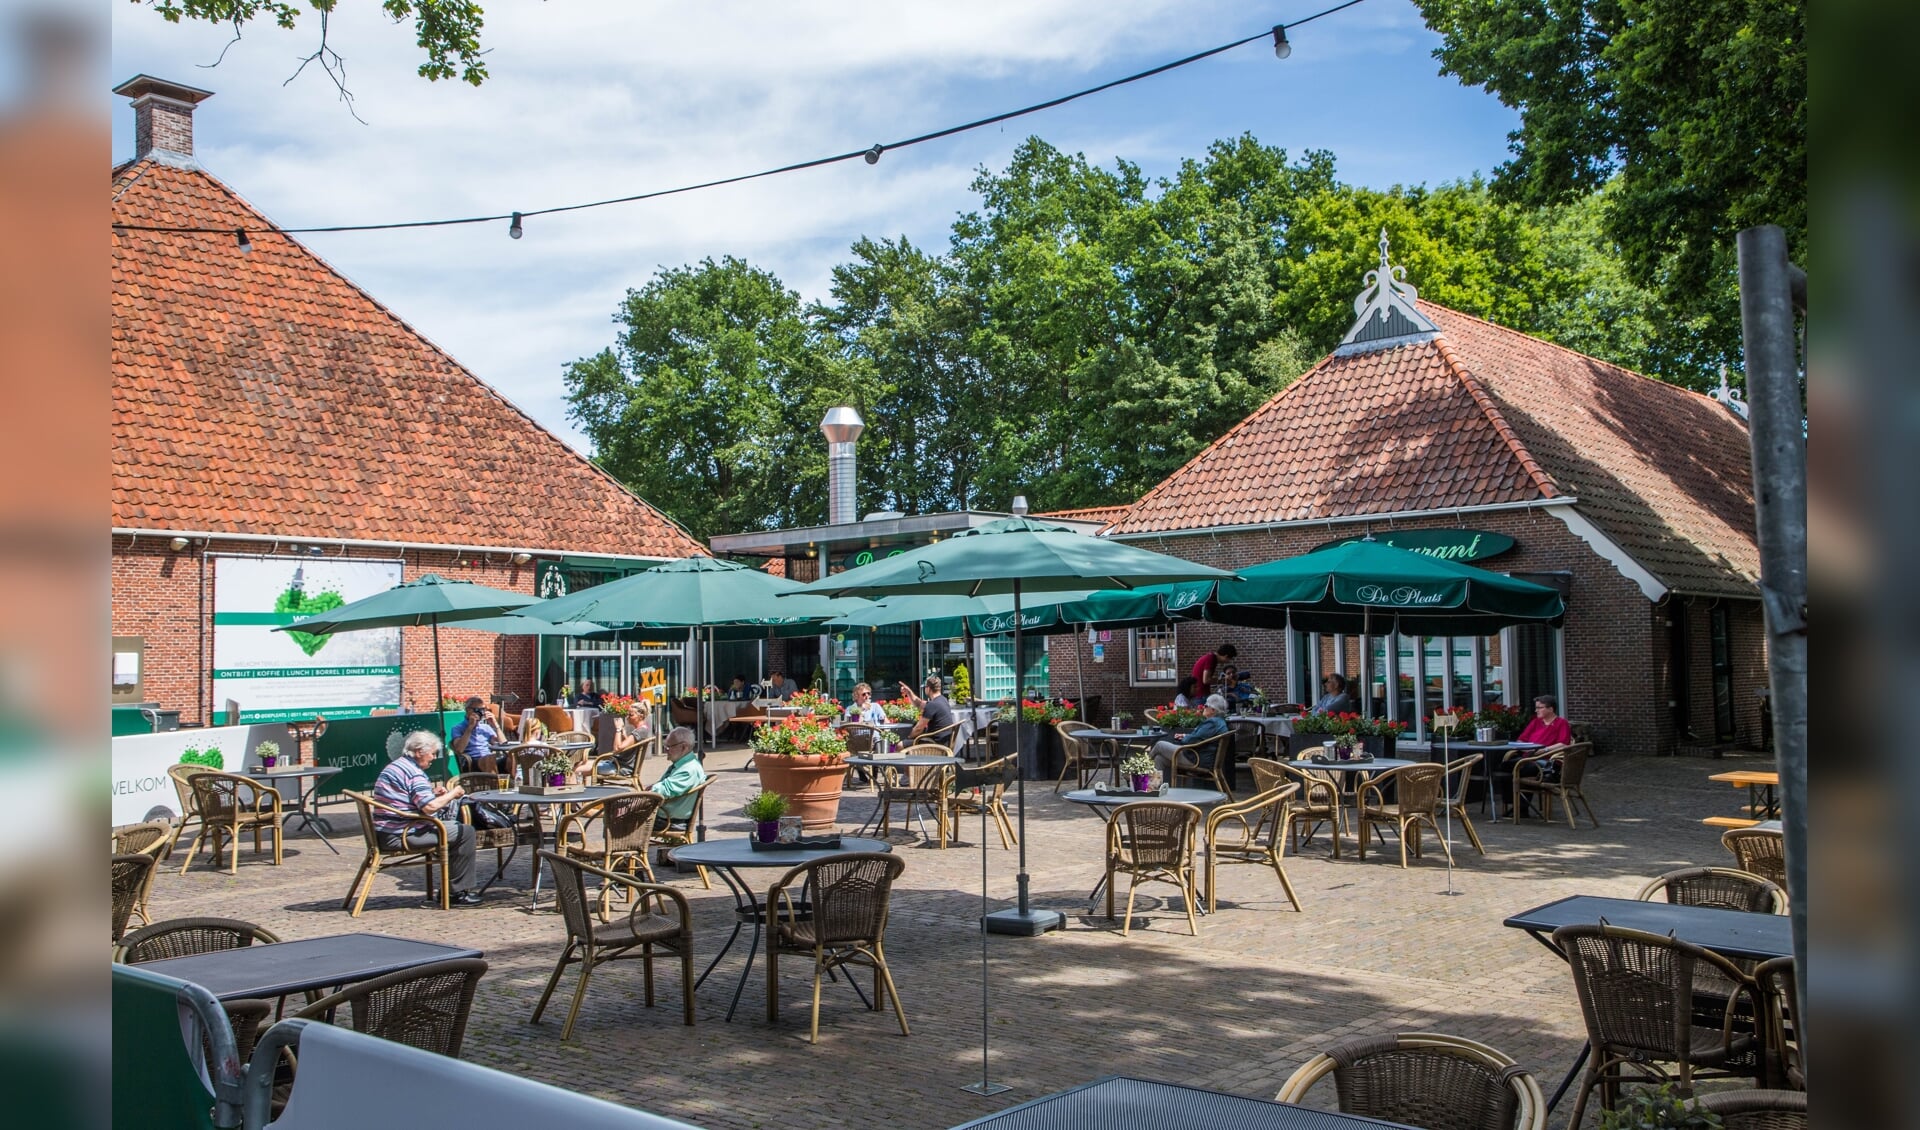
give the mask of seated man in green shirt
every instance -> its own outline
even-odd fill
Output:
[[[664,752],[672,760],[666,772],[649,790],[667,799],[655,816],[655,831],[665,831],[670,825],[687,826],[698,800],[690,794],[707,780],[708,776],[695,748],[696,738],[693,729],[686,727],[677,727],[664,738]]]

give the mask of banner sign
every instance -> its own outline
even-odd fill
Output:
[[[403,580],[399,561],[313,558],[215,557],[212,694],[216,710],[230,700],[241,704],[241,722],[284,722],[323,716],[330,718],[364,717],[373,709],[398,709],[401,693],[402,636],[399,627],[313,635],[273,629],[388,590]]]
[[[1372,535],[1374,541],[1397,548],[1459,563],[1478,561],[1504,554],[1515,547],[1515,539],[1502,534],[1468,529],[1415,529],[1378,532]],[[1365,536],[1353,536],[1324,543],[1314,547],[1316,551],[1365,540]]]
[[[297,748],[285,724],[262,724],[178,730],[117,736],[112,739],[110,799],[112,824],[123,825],[160,817],[180,818],[178,793],[166,769],[180,762],[187,752],[216,756],[220,768],[233,773],[259,764],[257,748],[262,741],[274,741],[284,757],[292,758]]]
[[[382,768],[402,754],[405,736],[416,729],[437,733],[440,722],[434,714],[407,714],[347,719],[331,722],[325,734],[320,735],[313,743],[314,760],[317,765],[339,768],[342,772],[318,782],[317,787],[321,795],[336,795],[345,790],[369,791]],[[450,757],[429,771],[429,776],[442,780],[450,771]]]

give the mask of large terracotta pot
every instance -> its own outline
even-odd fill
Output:
[[[761,756],[755,759],[762,787],[789,799],[788,815],[801,817],[807,831],[831,830],[836,823],[838,807],[848,767],[844,761],[838,760],[829,763],[819,756]]]

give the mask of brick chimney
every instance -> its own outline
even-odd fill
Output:
[[[212,96],[211,92],[141,74],[117,86],[113,92],[131,99],[136,114],[136,161],[157,152],[179,158],[191,158],[194,154],[192,121],[195,105]]]

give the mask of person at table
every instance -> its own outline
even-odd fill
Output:
[[[1199,681],[1193,676],[1182,677],[1178,684],[1174,704],[1178,709],[1200,709],[1204,704],[1205,694],[1199,689]]]
[[[1237,650],[1232,644],[1222,643],[1198,659],[1192,668],[1191,676],[1198,685],[1198,693],[1203,696],[1211,693],[1213,685],[1219,681],[1226,662],[1237,657]]]
[[[1229,705],[1224,695],[1214,694],[1207,697],[1200,707],[1204,719],[1187,733],[1182,741],[1164,740],[1155,743],[1150,752],[1163,774],[1167,774],[1176,750],[1182,745],[1190,746],[1219,737],[1229,731],[1225,717]],[[1212,770],[1218,746],[1209,746],[1197,752],[1197,762],[1202,769]]]
[[[504,736],[495,725],[480,696],[471,696],[464,702],[465,718],[455,726],[450,735],[450,743],[461,771],[505,772],[506,754],[494,752],[493,747],[506,741]]]
[[[899,685],[902,697],[908,698],[920,709],[921,715],[908,735],[909,742],[918,742],[923,734],[945,730],[954,725],[957,720],[951,704],[943,692],[943,681],[939,675],[928,675],[923,686],[924,695],[917,694],[904,682]]]
[[[847,706],[845,721],[877,725],[884,724],[887,720],[884,710],[878,702],[873,699],[871,686],[866,682],[856,683],[852,690],[852,702]]]
[[[1259,692],[1252,679],[1250,670],[1241,669],[1237,672],[1226,694],[1231,702],[1249,703]]]
[[[735,674],[732,678],[731,682],[724,695],[726,701],[751,701],[756,698],[760,697],[760,688],[749,683],[743,674]]]
[[[597,690],[591,678],[582,678],[579,691],[574,695],[571,705],[575,708],[587,708],[600,709],[603,703],[603,693]]]
[[[1330,715],[1357,712],[1357,708],[1349,692],[1349,685],[1346,675],[1336,672],[1330,672],[1323,677],[1322,684],[1323,693],[1312,705],[1310,713],[1318,715]]]
[[[656,831],[664,831],[675,826],[685,829],[692,817],[697,800],[689,794],[707,780],[707,774],[696,749],[696,735],[690,727],[676,727],[664,739],[664,753],[671,760],[664,776],[648,789],[668,800],[656,814],[654,827]]]
[[[1517,741],[1549,748],[1570,744],[1573,740],[1569,722],[1557,713],[1557,699],[1547,694],[1533,699],[1535,717],[1522,729]],[[1511,785],[1501,787],[1501,781],[1509,779],[1516,771],[1520,776],[1555,780],[1558,773],[1558,762],[1536,761],[1518,765],[1494,776],[1498,816],[1510,817]],[[1537,755],[1539,750],[1511,750],[1502,759],[1503,768],[1519,758]]]
[[[778,670],[770,671],[762,690],[762,697],[786,701],[799,691],[798,685]]]
[[[467,907],[481,905],[481,896],[472,890],[475,845],[472,827],[451,818],[464,791],[457,782],[447,785],[433,783],[424,771],[441,755],[440,737],[428,731],[414,731],[404,738],[403,755],[389,763],[377,777],[373,791],[374,799],[389,807],[439,821],[445,831],[453,906]],[[435,848],[439,841],[432,831],[413,822],[377,809],[374,814],[375,832],[383,852],[417,851]],[[429,897],[427,906],[438,907],[439,899]]]

